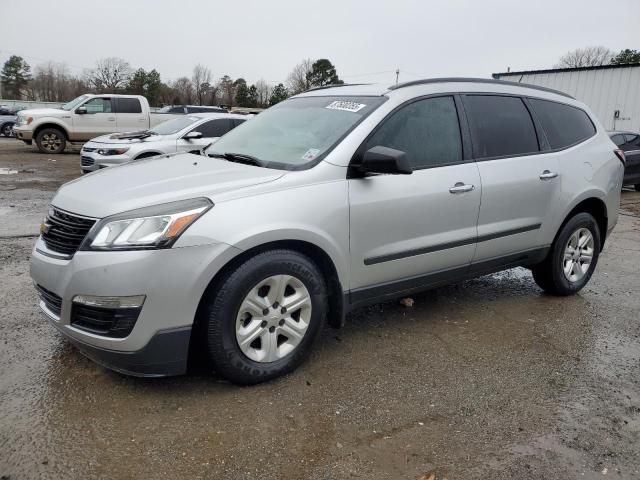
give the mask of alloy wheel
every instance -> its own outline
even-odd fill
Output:
[[[588,272],[592,262],[594,253],[594,239],[590,230],[586,228],[580,228],[571,234],[566,245],[563,260],[563,271],[566,278],[571,282],[579,282]]]

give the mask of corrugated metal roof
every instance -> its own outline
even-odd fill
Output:
[[[518,71],[495,73],[492,74],[493,78],[497,79],[504,76],[511,76],[546,73],[557,73],[570,72],[585,71],[598,70],[622,68],[627,68],[640,67],[640,63],[629,63],[631,64],[608,65],[568,68],[559,68],[538,70]]]

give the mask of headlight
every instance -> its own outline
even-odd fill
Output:
[[[102,149],[98,149],[97,153],[104,156],[119,155],[126,153],[129,149],[128,147],[126,148]]]
[[[184,231],[201,216],[213,206],[212,202],[204,197],[190,200],[174,202],[135,210],[105,218],[97,223],[92,229],[85,240],[80,250],[129,250],[170,248]]]

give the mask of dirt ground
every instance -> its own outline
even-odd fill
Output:
[[[19,171],[0,175],[0,475],[1,479],[176,478],[239,479],[414,479],[433,472],[437,479],[592,479],[604,477],[640,480],[640,193],[623,191],[621,219],[607,244],[591,283],[578,295],[564,299],[543,295],[525,269],[515,269],[415,296],[413,308],[391,302],[354,312],[343,330],[326,330],[308,363],[284,378],[254,387],[238,388],[202,371],[167,379],[134,379],[105,370],[80,355],[39,316],[28,269],[37,227],[57,186],[79,175],[79,154],[43,155],[15,140],[0,140],[0,167]]]

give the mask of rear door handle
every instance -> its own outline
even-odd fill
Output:
[[[539,175],[540,180],[546,180],[556,178],[558,175],[558,173],[549,171],[550,170],[544,170],[540,176]]]
[[[453,194],[457,194],[462,193],[473,191],[475,188],[475,186],[471,184],[465,184],[462,182],[457,182],[454,186],[449,189],[449,192]]]

